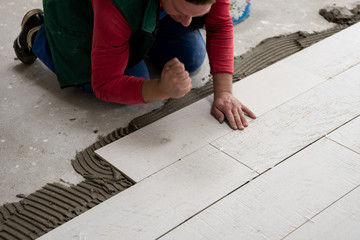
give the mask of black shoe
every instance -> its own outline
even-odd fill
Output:
[[[21,23],[21,31],[19,35],[15,40],[13,45],[16,55],[20,61],[26,64],[30,64],[34,63],[37,57],[34,54],[32,50],[32,45],[41,26],[44,22],[44,15],[42,10],[38,9],[33,9],[26,13]]]

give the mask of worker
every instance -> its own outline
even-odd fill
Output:
[[[208,51],[210,67],[213,78],[214,100],[211,112],[221,124],[226,119],[233,129],[243,129],[248,126],[245,114],[252,118],[257,117],[232,94],[233,54],[233,28],[229,0],[80,0],[43,0],[44,13],[41,9],[33,9],[26,13],[21,24],[21,31],[14,43],[14,49],[17,56],[24,64],[31,64],[38,58],[51,70],[55,73],[61,88],[73,86],[92,92],[101,100],[125,104],[138,104],[171,98],[180,98],[191,90],[191,79],[189,74],[200,68]],[[151,80],[144,58],[148,58],[161,69],[161,78]],[[206,30],[206,45],[199,30],[203,25]]]

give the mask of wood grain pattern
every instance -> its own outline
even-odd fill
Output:
[[[353,152],[327,139],[322,139],[293,156],[283,163],[262,175],[225,198],[221,200],[163,237],[162,239],[255,239],[281,239],[347,193],[360,184],[360,155]]]

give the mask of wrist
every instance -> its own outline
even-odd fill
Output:
[[[222,96],[225,94],[232,94],[232,74],[228,73],[217,73],[213,75],[213,83],[214,97]]]
[[[159,83],[160,83],[159,79],[155,79],[153,80],[147,79],[149,80],[145,80],[142,85],[142,97],[144,101],[148,103],[153,101],[162,100],[169,98],[162,90]]]

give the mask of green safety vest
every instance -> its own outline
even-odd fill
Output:
[[[69,86],[77,85],[91,82],[91,54],[93,27],[93,12],[91,0],[43,0],[44,13],[46,34],[48,39],[49,46],[54,64],[56,73],[59,83],[62,88]],[[154,41],[158,26],[160,5],[159,0],[111,0],[128,22],[132,32],[129,43],[130,48],[129,51],[130,55],[127,68],[133,66],[144,57]]]

